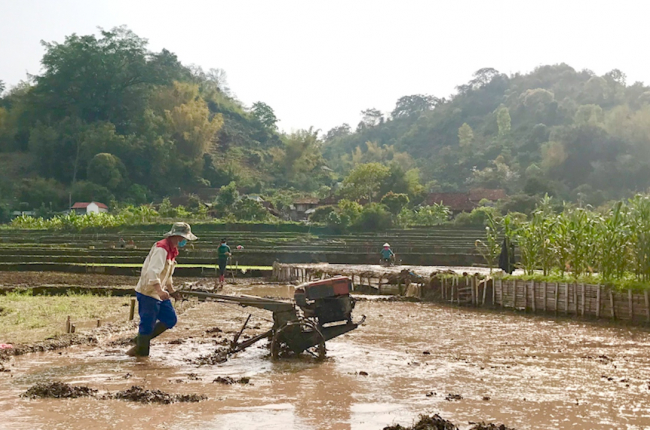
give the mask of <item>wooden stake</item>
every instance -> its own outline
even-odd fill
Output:
[[[578,300],[577,287],[577,283],[574,283],[573,288],[573,294],[574,304],[575,314],[577,317],[578,313]]]
[[[559,283],[555,283],[555,297],[554,295],[555,303],[555,307],[554,312],[555,310],[555,316],[559,315],[558,314],[558,305],[559,287]]]
[[[583,282],[581,285],[581,314],[583,318],[585,315],[585,306],[586,296],[585,289],[585,285]]]
[[[543,283],[543,306],[543,311],[546,312],[547,310],[547,283],[545,280]]]
[[[471,278],[469,279],[470,283],[471,299],[472,306],[475,306],[476,304],[476,297],[475,282],[475,278]]]
[[[487,289],[488,281],[487,277],[486,277],[483,282],[483,289],[482,302],[482,306],[485,306]],[[494,280],[493,282],[493,289],[494,287]]]
[[[71,333],[75,333],[76,331],[76,326],[73,324],[71,324],[70,334]]]
[[[98,328],[101,327],[101,321],[99,318],[97,321],[97,326]]]
[[[569,313],[569,283],[565,284],[565,315],[568,315]]]
[[[532,295],[533,293],[532,302],[532,309],[533,313],[536,313],[536,284],[534,280],[532,283]]]
[[[644,292],[645,304],[646,316],[649,323],[650,321],[650,300],[648,290],[645,290]]]
[[[517,294],[517,279],[515,279],[513,285],[514,283],[513,290],[513,310],[516,310],[517,308],[516,304]]]
[[[132,297],[130,304],[129,317],[129,321],[132,321],[134,318],[135,307],[136,299],[133,299]]]
[[[614,294],[613,293],[610,288],[609,293],[611,309],[611,315],[613,319],[616,319],[615,304]]]
[[[492,297],[492,306],[494,307],[496,304],[496,280],[493,279]]]
[[[528,290],[529,290],[528,286],[528,282],[524,282],[523,292],[524,294],[524,312],[527,312],[528,306]]]
[[[503,291],[504,287],[503,280],[501,280],[499,281],[500,287],[499,293],[500,297],[500,306],[503,307],[504,307],[504,302]]]
[[[629,312],[630,320],[633,321],[634,319],[633,300],[632,290],[630,289],[628,289],[628,296],[629,308]]]
[[[597,303],[596,312],[596,316],[598,319],[600,315],[601,303],[601,287],[599,284],[597,287]]]

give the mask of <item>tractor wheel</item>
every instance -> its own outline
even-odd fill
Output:
[[[289,322],[276,331],[271,342],[271,358],[276,360],[286,355],[297,352],[291,349],[290,345],[284,341],[284,335],[294,330],[299,337],[302,333],[307,336],[311,336],[315,333],[318,340],[316,344],[302,351],[296,353],[304,352],[308,353],[318,360],[324,360],[326,353],[325,340],[322,334],[315,324],[307,320],[300,320],[302,321]]]

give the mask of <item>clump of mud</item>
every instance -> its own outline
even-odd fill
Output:
[[[205,331],[206,334],[221,333],[223,330],[218,327],[214,327]]]
[[[499,425],[491,423],[485,424],[487,423],[481,422],[482,423],[477,423],[468,430],[516,430],[516,429],[508,427],[507,427],[503,424]]]
[[[212,381],[214,382],[212,383],[220,383],[226,385],[232,385],[237,383],[240,384],[249,384],[251,379],[247,377],[243,377],[239,379],[235,379],[229,376],[225,376],[227,377],[218,377]]]
[[[382,430],[458,430],[458,427],[451,422],[442,418],[436,414],[431,416],[425,415],[420,415],[419,419],[413,426],[409,427],[404,427],[399,424],[392,426],[387,426]]]
[[[445,398],[445,400],[450,401],[459,401],[463,399],[462,395],[458,394],[448,394]]]
[[[68,384],[57,381],[49,383],[39,383],[29,388],[26,392],[20,396],[33,399],[38,398],[73,398],[95,396],[97,390],[82,386],[72,386]]]
[[[228,360],[228,348],[217,348],[214,352],[208,355],[200,356],[195,359],[190,359],[186,360],[187,362],[201,366],[202,365],[214,365],[223,363]]]
[[[391,426],[387,426],[382,430],[458,430],[458,427],[450,421],[444,419],[437,414],[430,416],[423,414],[419,416],[419,420],[410,427],[404,427],[399,424]],[[502,424],[499,425],[491,423],[479,422],[481,423],[469,423],[474,425],[468,430],[516,430],[516,429],[507,427]]]
[[[139,386],[132,386],[130,389],[118,392],[107,397],[108,398],[145,403],[155,403],[168,404],[178,402],[197,402],[208,399],[205,395],[192,394],[172,394],[166,393],[160,390],[146,390]]]

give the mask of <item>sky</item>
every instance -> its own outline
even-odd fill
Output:
[[[517,0],[392,0],[296,1],[290,0],[176,1],[154,0],[0,0],[0,80],[11,86],[40,71],[40,60],[44,51],[39,41],[63,42],[66,35],[96,33],[98,27],[108,28],[125,25],[141,37],[148,39],[151,51],[167,49],[177,54],[182,63],[225,70],[230,88],[246,106],[261,100],[273,108],[284,132],[311,127],[324,131],[346,122],[354,128],[361,118],[361,109],[376,108],[389,113],[400,96],[420,94],[448,97],[456,87],[469,81],[476,70],[489,66],[504,73],[529,72],[541,65],[566,63],[577,69],[587,68],[601,75],[617,67],[626,74],[628,83],[639,81],[650,83],[650,57],[645,46],[650,39],[650,26],[647,19],[650,5],[647,1]]]

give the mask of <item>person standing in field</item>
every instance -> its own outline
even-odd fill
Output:
[[[380,251],[382,264],[390,264],[390,265],[394,264],[395,259],[395,255],[390,246],[387,242],[383,246],[382,250]]]
[[[227,245],[227,241],[224,237],[221,241],[220,245],[217,250],[218,261],[219,273],[219,282],[221,286],[225,281],[225,274],[228,260],[231,255],[231,248]]]
[[[180,296],[174,289],[172,277],[180,247],[184,247],[188,241],[197,240],[196,236],[192,234],[190,225],[183,222],[178,222],[173,224],[171,231],[165,234],[163,239],[153,245],[142,267],[140,279],[136,288],[136,294],[140,319],[138,335],[135,340],[136,345],[126,352],[128,356],[149,357],[150,341],[165,331],[174,327],[177,322],[177,317],[170,299],[172,297],[177,300]]]

